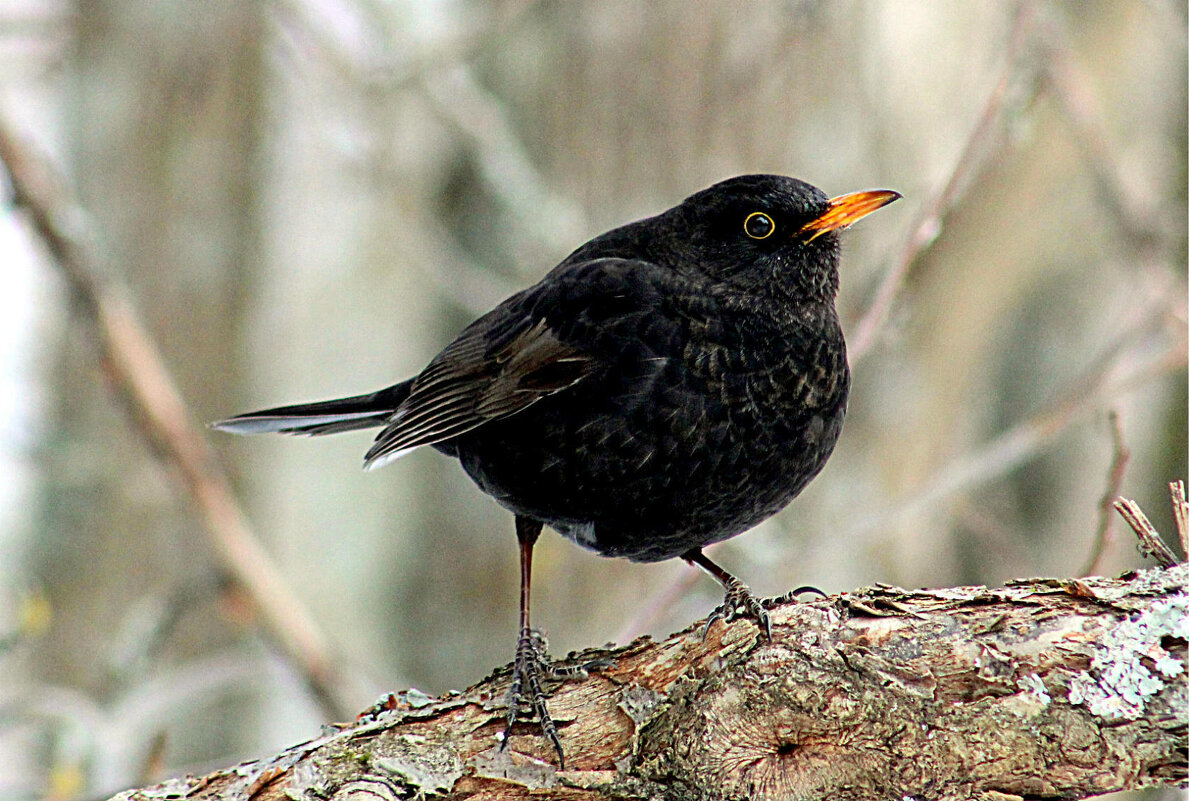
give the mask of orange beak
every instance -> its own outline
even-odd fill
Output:
[[[833,198],[829,201],[827,209],[823,214],[803,226],[797,233],[809,233],[806,243],[827,232],[842,229],[856,222],[863,217],[902,197],[899,193],[889,190],[872,190],[851,193]]]

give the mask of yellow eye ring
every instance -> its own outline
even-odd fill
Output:
[[[770,216],[762,212],[753,212],[745,218],[743,225],[744,232],[752,239],[761,240],[768,238],[775,232],[775,224]]]

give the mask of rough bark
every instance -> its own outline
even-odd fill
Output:
[[[505,752],[498,748],[509,675],[505,667],[467,691],[433,699],[412,689],[399,695],[376,720],[326,728],[323,736],[263,759],[200,777],[187,777],[116,796],[127,801],[167,798],[310,799],[832,799],[941,799],[1080,798],[1123,789],[1186,783],[1189,610],[1189,565],[1106,578],[1028,580],[993,589],[978,587],[912,591],[882,586],[807,603],[783,598],[772,603],[773,643],[763,642],[751,621],[692,627],[659,643],[644,638],[625,647],[570,654],[568,664],[608,658],[614,665],[557,688],[550,706],[567,752],[568,771],[556,771],[553,752],[531,724],[518,725]]]

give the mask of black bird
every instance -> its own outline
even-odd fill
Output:
[[[722,181],[660,214],[604,233],[577,249],[535,285],[515,294],[467,327],[415,377],[370,394],[252,412],[213,424],[215,428],[236,433],[276,432],[321,435],[373,427],[382,429],[365,457],[365,468],[380,467],[425,444],[457,459],[479,487],[515,515],[521,567],[520,628],[509,700],[508,727],[513,726],[525,696],[564,766],[564,753],[540,686],[541,677],[556,675],[528,618],[532,549],[544,524],[601,555],[650,562],[679,557],[702,567],[723,584],[727,597],[710,619],[752,616],[771,638],[767,612],[744,584],[705,556],[701,548],[744,532],[784,507],[819,473],[835,446],[844,418],[850,381],[844,341],[835,308],[839,255],[838,231],[901,196],[879,189],[831,198],[798,179],[774,175],[746,175]]]

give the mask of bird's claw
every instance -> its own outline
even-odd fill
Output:
[[[553,746],[558,756],[560,770],[565,770],[565,757],[556,725],[549,713],[546,704],[547,696],[542,687],[542,680],[581,680],[589,677],[589,671],[609,667],[614,663],[604,659],[593,660],[578,665],[566,666],[555,665],[547,656],[547,644],[541,632],[535,629],[522,632],[518,641],[511,684],[508,693],[508,709],[506,727],[500,749],[505,749],[509,741],[509,734],[523,708],[529,709],[537,718],[543,734]]]
[[[763,630],[768,641],[772,641],[772,631],[770,617],[761,600],[741,581],[732,577],[726,588],[724,602],[713,610],[707,620],[703,633],[704,640],[713,623],[720,620],[727,624],[739,618],[749,618],[755,621]]]
[[[801,595],[809,594],[818,596],[823,599],[830,597],[825,592],[818,588],[810,585],[803,585],[792,591],[789,595],[792,599],[799,600]]]

